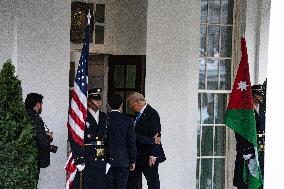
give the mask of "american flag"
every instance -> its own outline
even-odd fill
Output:
[[[89,46],[89,24],[87,24],[85,31],[82,52],[81,50],[81,55],[74,83],[74,88],[72,92],[71,104],[70,105],[67,125],[69,134],[69,140],[70,140],[81,148],[83,148],[84,142],[84,137],[85,125],[87,114],[87,99],[88,77],[88,68]],[[72,188],[75,177],[77,170],[76,166],[74,162],[74,157],[72,157],[72,153],[70,153],[69,157],[65,166],[65,169],[67,174],[67,178],[66,189]],[[75,152],[76,149],[72,149],[71,145],[71,151]]]
[[[72,151],[69,155],[68,159],[66,163],[65,168],[67,175],[66,189],[71,189],[73,186],[73,182],[75,178],[77,171],[77,170],[74,160],[72,156]]]

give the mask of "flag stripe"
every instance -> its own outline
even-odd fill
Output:
[[[74,179],[77,172],[77,170],[76,166],[74,162],[74,160],[72,156],[72,151],[69,155],[69,157],[65,166],[65,169],[67,173],[67,176],[66,189],[70,189],[72,188]]]
[[[69,124],[68,125],[69,128],[68,128],[70,136],[71,136],[72,140],[76,141],[74,142],[78,144],[83,144],[84,140],[85,139],[80,138],[73,130]]]
[[[69,116],[69,123],[68,123],[72,130],[82,139],[84,139],[84,130],[77,125],[75,121],[74,121],[70,115]]]
[[[81,91],[80,93],[79,89],[77,85],[74,85],[74,88],[72,92],[72,100],[74,100],[74,103],[75,101],[79,109],[83,114],[84,115],[86,114],[87,110],[87,98],[83,93],[83,95],[81,94],[80,96]]]
[[[226,115],[224,120],[225,124],[243,137],[255,146],[257,146],[256,128],[255,125],[256,123],[254,117],[254,111],[252,110],[239,110],[229,109],[228,111],[227,109]]]
[[[75,122],[77,126],[79,126],[81,130],[84,130],[85,125],[85,121],[83,122],[82,122],[76,113],[73,109],[70,109],[69,114],[72,119],[73,120],[68,120],[71,121],[70,124],[70,125],[73,124],[73,121]]]
[[[85,121],[84,117],[84,113],[82,113],[77,104],[74,100],[73,98],[71,101],[71,107],[72,111],[76,112],[77,113],[77,117],[79,118],[81,122],[84,122]]]
[[[242,38],[241,43],[241,47],[242,55],[241,60],[234,83],[229,102],[227,109],[253,109],[253,102],[251,88],[250,75],[249,71],[248,58],[246,44],[244,38]],[[246,88],[241,90],[239,87],[240,87],[241,82],[245,83],[247,87]]]

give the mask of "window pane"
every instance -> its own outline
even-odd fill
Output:
[[[224,189],[225,187],[225,160],[223,159],[215,159],[214,162],[214,187],[212,188],[217,189]]]
[[[213,127],[211,126],[204,126],[202,127],[202,131],[201,148],[201,155],[204,156],[212,156],[213,154]]]
[[[199,165],[200,167],[199,162],[200,164],[200,159],[197,159],[196,173],[196,189],[199,189],[199,170],[200,172],[199,168],[200,169]]]
[[[224,123],[225,107],[226,109],[227,95],[225,94],[216,94],[215,103],[215,123],[218,124],[222,124]]]
[[[203,94],[202,98],[201,115],[201,123],[206,124],[213,124],[214,118],[214,114],[213,110],[214,110],[212,106],[214,103],[214,98],[213,94]]]
[[[197,126],[197,155],[199,158],[200,154],[200,142],[201,136],[200,138],[201,132],[201,126]]]
[[[219,47],[220,31],[220,27],[218,26],[209,25],[208,28],[208,46],[207,53],[209,57],[218,57],[219,55]]]
[[[225,27],[221,27],[221,57],[231,57],[232,55],[232,28],[231,26],[227,26]]]
[[[233,24],[233,14],[234,0],[222,0],[222,5],[221,22],[223,24]]]
[[[201,94],[198,94],[198,124],[200,124],[201,118]]]
[[[231,88],[231,60],[229,59],[225,60],[220,60],[220,84],[219,89],[224,90],[230,90]]]
[[[199,89],[205,89],[205,78],[206,74],[205,73],[206,71],[205,58],[201,58],[200,60],[199,58]]]
[[[210,0],[209,3],[209,15],[208,17],[209,23],[220,23],[220,15],[221,5],[220,0]]]
[[[95,28],[95,44],[104,44],[104,26],[96,25]]]
[[[201,25],[200,28],[200,46],[199,53],[200,57],[204,57],[206,54],[206,25]]]
[[[127,68],[127,73],[126,84],[126,88],[135,88],[136,76],[136,65],[128,65]]]
[[[207,59],[207,89],[216,90],[218,89],[218,60],[216,59]]]
[[[226,135],[226,131],[225,126],[216,126],[215,129],[215,133],[214,148],[215,152],[214,153],[215,156],[225,156],[225,151]]]
[[[212,159],[207,159],[203,158],[205,159],[201,159],[201,172],[200,185],[200,189],[211,189],[212,187]]]
[[[114,88],[124,88],[124,67],[126,66],[122,65],[117,65],[116,67],[115,65],[114,78]]]
[[[104,22],[105,18],[105,4],[96,4],[95,18],[95,22],[100,23],[104,23],[105,21]]]
[[[202,102],[201,117],[201,121],[202,119],[201,123],[206,124],[204,123],[209,124],[213,124],[214,113],[212,107],[212,106],[214,103],[214,95],[211,93],[206,94],[204,93],[202,97]]]
[[[207,21],[208,7],[208,0],[201,0],[201,23],[206,23]]]

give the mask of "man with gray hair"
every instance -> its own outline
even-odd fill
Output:
[[[137,154],[136,161],[136,166],[135,170],[130,173],[128,183],[128,189],[136,189],[138,185],[138,182],[141,177],[143,173],[147,181],[148,189],[160,189],[160,184],[158,170],[158,164],[166,160],[164,153],[161,143],[161,139],[160,135],[161,133],[161,129],[160,118],[158,112],[149,105],[146,101],[143,95],[137,92],[134,92],[128,96],[127,100],[130,108],[134,111],[136,116],[135,119],[134,124],[136,135]]]

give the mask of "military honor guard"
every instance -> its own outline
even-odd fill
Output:
[[[81,189],[81,187],[84,189],[105,189],[106,176],[105,171],[106,167],[105,144],[107,131],[108,119],[107,115],[103,112],[100,111],[102,104],[102,98],[100,93],[100,89],[95,88],[88,91],[88,95],[87,106],[88,104],[87,116],[84,135],[84,148],[78,148],[73,151],[74,158],[77,169],[83,173],[80,183],[74,183],[76,189]],[[76,145],[72,144],[72,139],[70,142],[72,149],[76,148]]]
[[[259,161],[262,174],[262,178],[264,175],[264,160],[265,140],[265,117],[266,109],[265,105],[266,91],[266,83],[263,84],[265,85],[254,85],[251,87],[252,91],[253,99],[255,107],[254,110],[256,123],[257,137],[258,146],[259,154]]]

